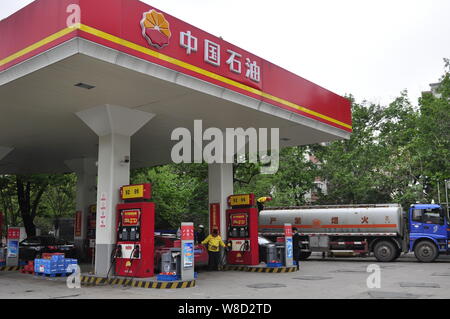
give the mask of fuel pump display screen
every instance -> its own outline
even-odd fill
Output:
[[[124,241],[140,241],[140,213],[141,213],[139,209],[130,209],[128,210],[121,210],[121,224],[118,229],[119,233],[119,240]]]
[[[247,214],[231,214],[230,216],[231,222],[231,226],[234,227],[244,227],[248,225]]]
[[[140,211],[136,209],[137,210],[126,210],[122,211],[122,226],[138,226],[139,221],[139,217]]]

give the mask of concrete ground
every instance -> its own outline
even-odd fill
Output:
[[[224,272],[214,272],[200,271],[198,279],[194,288],[161,290],[117,286],[83,287],[79,289],[68,289],[63,278],[45,278],[13,272],[0,272],[0,299],[33,298],[66,299],[74,298],[97,299],[111,298],[190,299],[241,299],[263,299],[344,298],[358,299],[385,298],[450,298],[450,256],[441,257],[437,262],[429,264],[418,263],[412,256],[405,256],[392,263],[377,263],[374,258],[327,258],[323,261],[317,254],[306,261],[302,262],[300,271],[293,273],[251,273],[230,271]],[[367,273],[367,265],[378,264],[381,270],[381,288],[367,288],[367,279],[372,273]]]

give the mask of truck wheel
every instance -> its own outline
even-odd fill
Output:
[[[398,249],[392,242],[388,241],[380,241],[375,245],[374,250],[374,254],[377,260],[381,262],[390,262],[394,260],[398,257]]]
[[[307,258],[311,256],[311,252],[300,252],[299,260],[306,260]]]
[[[438,256],[438,252],[437,248],[434,243],[433,243],[429,241],[423,241],[419,243],[418,243],[414,249],[414,253],[416,258],[421,262],[433,262]]]

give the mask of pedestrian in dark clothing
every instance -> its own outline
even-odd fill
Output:
[[[299,269],[299,264],[301,252],[300,245],[300,235],[296,227],[293,227],[293,258],[296,263],[297,269],[298,271]]]
[[[198,231],[195,234],[195,242],[197,243],[201,243],[206,237],[205,230],[203,225],[199,225],[198,227]]]

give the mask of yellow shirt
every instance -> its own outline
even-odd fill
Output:
[[[263,203],[267,201],[268,201],[269,198],[272,199],[269,197],[261,197],[257,199],[257,202]]]
[[[201,242],[203,245],[208,244],[208,250],[214,252],[218,252],[220,248],[219,246],[226,247],[220,236],[218,234],[215,238],[211,235],[209,235],[205,240]]]

